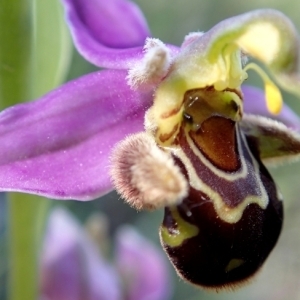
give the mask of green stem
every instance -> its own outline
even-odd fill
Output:
[[[32,79],[33,69],[31,57],[33,38],[32,13],[32,0],[2,0],[0,3],[0,39],[1,43],[0,52],[0,109],[31,98],[32,92],[31,77]],[[19,194],[9,194],[9,214],[8,218],[9,222],[9,264],[8,293],[11,300],[31,299],[35,300],[37,295],[37,256],[36,217],[43,203],[31,196],[26,196]]]
[[[57,0],[0,0],[0,109],[25,101],[32,99],[51,89],[61,81],[69,60],[72,45],[67,40],[65,25],[63,20],[61,3]],[[43,222],[49,201],[32,195],[14,194],[9,194],[9,252],[9,267],[8,292],[10,300],[35,300],[38,296],[38,256],[40,247],[39,240],[43,227]]]
[[[33,33],[31,18],[32,12],[32,0],[0,0],[0,39],[1,43],[0,52],[0,106],[1,108],[30,99],[32,92],[31,77],[32,79],[32,65],[31,56]]]
[[[9,196],[9,249],[10,258],[9,267],[10,272],[9,285],[9,300],[21,300],[28,299],[33,300],[38,299],[38,261],[40,245],[40,239],[43,227],[41,224],[45,218],[45,214],[49,203],[46,199],[38,198],[37,196],[20,194],[16,193],[11,193]]]

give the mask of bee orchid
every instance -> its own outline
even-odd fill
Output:
[[[216,289],[236,286],[246,281],[258,271],[277,242],[283,220],[282,197],[264,164],[297,158],[300,152],[299,117],[283,103],[279,87],[300,95],[299,58],[299,40],[296,30],[288,18],[278,11],[267,9],[254,11],[224,20],[205,33],[197,32],[188,34],[180,47],[165,44],[159,40],[151,37],[145,19],[136,5],[126,0],[103,1],[63,0],[67,19],[75,45],[84,58],[105,70],[86,75],[64,85],[35,101],[6,109],[0,116],[0,139],[1,143],[0,186],[1,191],[17,191],[37,194],[57,199],[92,200],[115,188],[130,205],[138,209],[166,209],[160,232],[162,245],[179,275],[193,284]],[[243,86],[250,70],[255,71],[264,83],[265,91]],[[255,59],[267,68],[268,73],[249,59]]]

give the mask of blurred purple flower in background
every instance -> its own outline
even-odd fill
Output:
[[[169,299],[172,291],[172,287],[167,267],[162,254],[154,245],[139,234],[133,227],[123,226],[117,231],[113,258],[107,258],[101,249],[105,240],[99,245],[69,212],[61,208],[55,208],[50,214],[41,255],[41,300],[164,300]]]

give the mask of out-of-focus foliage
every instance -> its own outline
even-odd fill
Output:
[[[62,18],[63,13],[63,9],[59,0],[44,1],[32,0],[12,2],[5,0],[0,3],[0,39],[1,43],[0,50],[0,105],[1,109],[7,106],[12,105],[18,102],[28,101],[40,96],[46,92],[54,88],[64,80],[71,57],[71,41],[68,29]]]

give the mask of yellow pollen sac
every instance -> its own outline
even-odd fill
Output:
[[[279,90],[275,84],[271,82],[267,82],[266,84],[265,82],[265,87],[266,99],[267,107],[270,112],[274,114],[279,114],[282,108],[282,98],[281,94]]]
[[[257,72],[260,76],[264,82],[265,88],[265,94],[267,107],[269,111],[273,114],[279,114],[282,108],[283,102],[281,93],[279,89],[271,80],[265,72],[257,65],[253,63],[249,63],[245,68],[245,71],[251,69]]]

